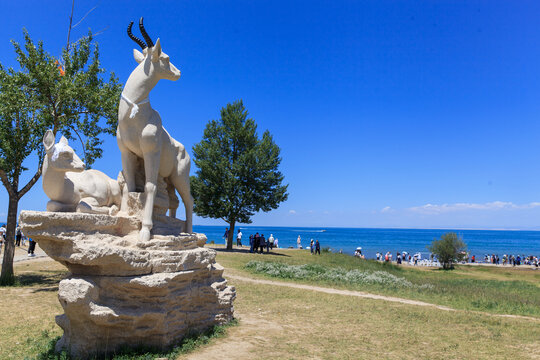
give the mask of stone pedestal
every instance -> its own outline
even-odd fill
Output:
[[[180,341],[190,331],[198,331],[230,321],[233,317],[233,303],[235,291],[222,276],[223,268],[215,262],[216,251],[202,247],[207,239],[203,234],[182,234],[183,221],[156,215],[152,238],[146,242],[139,242],[138,234],[141,224],[136,216],[114,216],[94,214],[21,211],[20,222],[24,233],[39,243],[40,247],[53,259],[65,265],[72,274],[59,284],[59,299],[65,313],[56,317],[56,322],[64,331],[64,335],[57,344],[57,350],[65,349],[75,358],[86,358],[113,352],[124,346],[130,347],[147,346],[165,349]]]

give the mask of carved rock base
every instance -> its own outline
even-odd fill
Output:
[[[90,276],[84,277],[73,276],[60,282],[59,289],[59,299],[65,313],[56,317],[56,322],[64,331],[64,335],[56,345],[56,351],[65,349],[75,358],[84,358],[113,352],[123,347],[137,347],[141,346],[165,349],[177,343],[188,331],[201,331],[217,324],[222,324],[231,320],[233,316],[232,303],[235,297],[235,290],[227,285],[222,276],[223,269],[215,264],[203,270],[175,272],[129,277]]]
[[[183,222],[170,218],[163,218],[161,222],[157,222],[151,239],[147,242],[139,242],[137,235],[141,223],[136,217],[95,214],[21,211],[20,221],[23,232],[35,240],[48,255],[66,266],[71,271],[71,276],[61,281],[59,287],[59,299],[65,313],[56,317],[56,322],[65,332],[56,346],[57,350],[65,349],[75,358],[90,358],[115,352],[122,347],[152,347],[165,349],[177,343],[190,331],[198,331],[232,320],[235,291],[222,276],[223,268],[215,262],[216,251],[203,247],[207,238],[202,234],[187,234],[181,232]]]

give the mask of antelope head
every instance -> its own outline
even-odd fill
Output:
[[[85,165],[68,144],[68,141],[63,135],[57,144],[55,144],[55,138],[53,132],[48,129],[43,138],[43,143],[46,153],[46,157],[48,162],[48,166],[52,169],[63,172],[71,171],[74,172],[81,172],[85,169]]]
[[[170,61],[169,56],[162,51],[159,37],[155,44],[145,30],[143,23],[143,19],[141,16],[139,23],[140,31],[146,43],[133,35],[131,29],[134,22],[130,22],[127,31],[129,37],[142,48],[142,52],[135,49],[133,50],[134,58],[139,64],[142,64],[145,75],[151,78],[172,80],[175,81],[180,78],[181,73]]]

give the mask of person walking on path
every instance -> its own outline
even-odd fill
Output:
[[[2,248],[2,246],[5,242],[6,238],[6,230],[5,225],[2,225],[0,228],[0,252]]]
[[[310,250],[312,256],[313,254],[315,249],[314,248],[314,241],[315,240],[311,239],[310,244]]]
[[[19,225],[17,225],[16,230],[16,246],[20,246],[21,242],[22,234],[21,229]]]
[[[238,229],[236,241],[237,242],[237,246],[238,246],[242,247],[242,243],[241,241],[242,237],[242,233],[240,229]]]
[[[315,253],[320,255],[320,244],[318,238],[315,243]]]
[[[28,257],[33,257],[36,255],[34,254],[36,243],[36,242],[32,240],[34,239],[28,238],[29,242],[28,255]]]

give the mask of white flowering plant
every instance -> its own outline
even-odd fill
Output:
[[[374,271],[353,269],[349,270],[339,267],[327,267],[315,264],[295,265],[290,265],[278,262],[251,261],[244,266],[249,270],[256,273],[260,273],[275,277],[291,279],[327,281],[360,285],[373,284],[383,285],[388,287],[401,288],[431,289],[433,286],[430,284],[417,285],[402,277],[397,276],[385,271]]]

